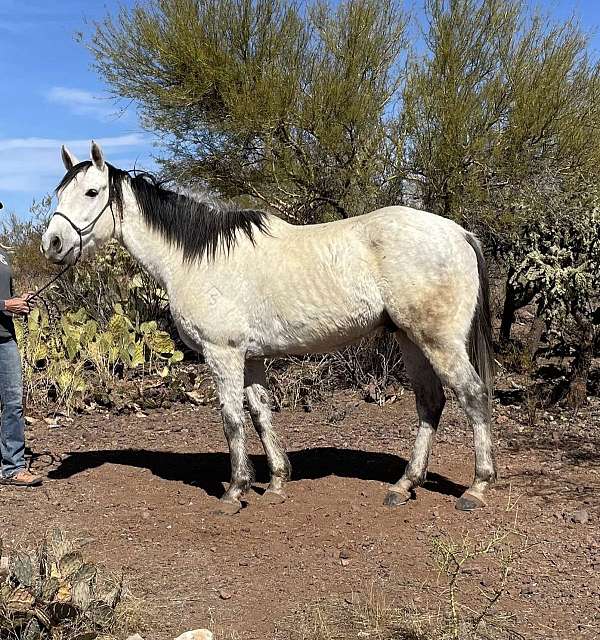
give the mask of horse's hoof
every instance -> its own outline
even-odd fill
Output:
[[[476,509],[484,507],[485,503],[480,499],[473,495],[466,492],[457,500],[455,506],[457,510],[466,511],[472,511]]]
[[[400,492],[396,490],[390,490],[386,495],[384,501],[384,506],[394,507],[403,505],[407,503],[411,498],[411,493],[407,491],[405,492]]]
[[[237,500],[221,500],[218,506],[214,511],[214,514],[218,516],[229,516],[237,514],[241,510],[242,506],[241,502]]]
[[[285,502],[287,497],[283,491],[278,491],[267,489],[264,493],[261,498],[261,502],[268,504],[274,505],[281,504]]]

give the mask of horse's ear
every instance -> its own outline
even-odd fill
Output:
[[[79,162],[75,155],[63,144],[61,147],[61,155],[63,163],[65,167],[68,171]]]
[[[103,152],[100,146],[96,142],[92,140],[91,147],[91,158],[95,167],[101,171],[103,171],[105,166],[105,162]]]

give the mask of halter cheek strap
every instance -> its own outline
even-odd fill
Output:
[[[80,250],[76,260],[77,262],[81,255],[83,247],[83,236],[91,233],[104,212],[112,203],[110,196],[108,201],[98,214],[89,224],[82,228],[78,227],[68,216],[59,211],[55,211],[52,217],[57,216],[61,217],[67,221],[77,234],[79,239],[79,248]],[[114,214],[111,208],[111,212],[113,220],[113,234],[116,229],[116,222]],[[71,248],[66,255],[74,249]]]

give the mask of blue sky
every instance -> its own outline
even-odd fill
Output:
[[[110,161],[118,166],[129,168],[135,165],[149,168],[153,167],[151,136],[140,129],[135,109],[130,107],[121,114],[122,106],[107,98],[104,84],[91,68],[91,56],[83,45],[75,42],[76,31],[91,32],[90,22],[116,10],[121,3],[116,0],[93,1],[83,0],[0,0],[0,198],[8,211],[15,211],[22,216],[26,216],[32,201],[53,190],[64,173],[60,155],[60,145],[65,142],[80,159],[89,158],[89,142],[91,137],[101,142]]]
[[[150,169],[154,166],[152,155],[160,151],[152,147],[152,135],[140,129],[135,108],[130,106],[122,114],[120,106],[107,99],[106,88],[91,68],[91,58],[85,47],[74,40],[77,32],[90,33],[91,27],[89,23],[117,10],[120,5],[132,6],[135,0],[0,0],[0,197],[7,209],[25,217],[32,202],[51,191],[64,173],[59,153],[60,144],[65,143],[82,159],[88,158],[89,140],[93,137],[102,143],[109,161],[123,168],[138,167]],[[575,12],[586,30],[596,30],[600,24],[599,0],[551,0],[537,4],[555,18],[564,18]],[[592,44],[596,50],[600,49],[600,37],[595,33]],[[420,0],[406,3],[417,7],[422,4]]]

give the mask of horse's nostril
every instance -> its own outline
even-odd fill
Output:
[[[51,246],[54,252],[56,253],[60,252],[62,246],[62,242],[59,236],[54,236],[51,241]]]

